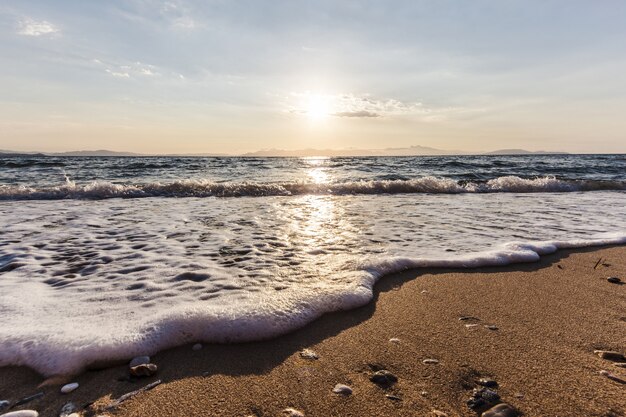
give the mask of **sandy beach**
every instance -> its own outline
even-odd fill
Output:
[[[35,409],[43,416],[57,416],[65,403],[72,401],[82,415],[139,416],[281,416],[290,408],[309,416],[426,416],[431,415],[476,416],[466,403],[481,378],[496,380],[499,397],[526,416],[623,416],[626,411],[626,386],[599,373],[602,369],[626,380],[626,370],[594,354],[594,350],[626,350],[626,286],[607,282],[607,276],[626,277],[626,250],[625,246],[560,252],[545,257],[538,263],[467,270],[413,270],[383,278],[376,286],[376,301],[359,309],[326,315],[297,332],[269,341],[232,345],[206,345],[195,351],[190,344],[154,355],[151,361],[159,366],[156,376],[129,379],[127,364],[46,381],[31,370],[14,367],[0,369],[0,400],[15,401],[41,392],[45,395],[12,409]],[[373,372],[385,368],[399,380],[385,389],[370,381]],[[112,400],[161,379],[159,386],[128,399],[115,408],[107,408]],[[81,386],[67,396],[58,392],[63,383],[74,381]],[[336,384],[349,385],[352,395],[332,393]],[[311,349],[319,359],[303,358],[301,351]]]

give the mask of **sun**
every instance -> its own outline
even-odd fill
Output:
[[[329,97],[317,94],[310,94],[305,97],[304,103],[304,112],[309,119],[314,120],[321,120],[329,116],[331,112],[331,101]]]

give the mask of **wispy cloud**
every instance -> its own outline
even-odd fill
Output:
[[[61,31],[57,26],[47,21],[43,20],[38,21],[31,18],[23,18],[18,23],[18,34],[26,36],[30,36],[37,37],[47,35],[52,35],[57,34]]]
[[[154,65],[146,64],[140,62],[136,62],[122,65],[118,64],[106,63],[99,59],[93,59],[92,62],[98,66],[104,69],[105,72],[110,75],[117,78],[126,78],[126,79],[138,77],[153,77],[161,75]]]

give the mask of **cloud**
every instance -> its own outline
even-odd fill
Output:
[[[381,115],[377,113],[369,111],[363,110],[359,110],[361,111],[351,111],[337,112],[332,114],[333,116],[342,117],[350,117],[363,118],[380,117]]]
[[[103,68],[105,72],[114,77],[119,78],[124,78],[151,77],[160,76],[161,74],[154,65],[145,64],[140,62],[136,62],[123,65],[111,63],[106,63],[99,59],[94,59],[90,61],[97,66]]]
[[[19,23],[19,28],[17,33],[21,35],[37,37],[45,35],[53,35],[60,32],[59,28],[53,24],[45,20],[39,21],[29,18],[23,18]]]

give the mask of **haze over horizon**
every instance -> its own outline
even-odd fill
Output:
[[[57,2],[5,0],[0,6],[0,51],[6,62],[0,69],[0,150],[59,152],[86,149],[110,149],[153,154],[218,153],[239,154],[265,149],[376,149],[409,147],[416,144],[439,149],[473,152],[515,148],[586,153],[626,153],[626,25],[626,3],[615,0],[601,2],[553,1],[530,6],[527,2],[397,1],[393,7],[374,1],[257,2],[117,0],[109,2]]]

